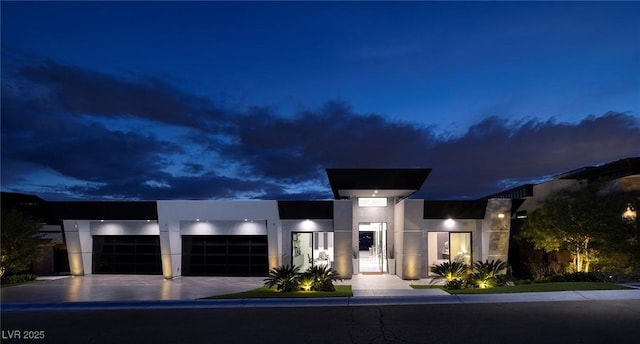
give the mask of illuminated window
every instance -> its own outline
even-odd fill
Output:
[[[358,206],[361,207],[386,207],[387,205],[387,198],[383,197],[379,198],[375,197],[361,197],[363,198],[358,198]]]
[[[294,232],[292,235],[292,241],[291,264],[300,267],[300,271],[305,271],[312,266],[325,266],[333,268],[334,244],[334,232]]]
[[[471,250],[472,246],[471,241],[471,232],[429,232],[427,241],[428,245],[428,262],[429,266],[438,265],[447,262],[457,262],[469,265],[472,263],[472,254]]]

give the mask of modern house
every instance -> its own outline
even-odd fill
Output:
[[[632,157],[597,166],[583,167],[557,175],[545,182],[537,184],[527,184],[491,195],[486,198],[508,198],[521,202],[511,222],[510,230],[511,234],[509,249],[509,261],[515,275],[528,275],[526,262],[532,259],[532,245],[519,241],[512,240],[519,234],[522,225],[526,222],[528,214],[539,208],[546,197],[553,192],[568,188],[574,188],[596,183],[601,194],[608,194],[625,193],[633,191],[640,191],[640,157]],[[636,221],[637,215],[637,208],[640,204],[640,200],[635,204],[628,204],[626,209],[620,209],[620,215],[628,220]]]
[[[403,279],[417,279],[429,276],[429,267],[447,261],[471,262],[498,259],[509,261],[509,245],[513,225],[517,226],[526,212],[534,209],[537,202],[552,190],[597,178],[606,179],[612,189],[640,189],[639,158],[631,158],[598,167],[572,171],[540,185],[526,185],[477,200],[435,201],[410,198],[425,182],[432,169],[327,169],[326,173],[334,196],[334,200],[306,201],[247,200],[230,201],[208,200],[174,200],[110,202],[43,202],[48,214],[60,223],[57,228],[66,245],[70,273],[74,275],[114,273],[119,274],[157,274],[169,279],[181,276],[265,276],[270,269],[282,264],[293,264],[305,269],[312,265],[332,266],[342,277],[349,278],[354,274],[394,274]]]

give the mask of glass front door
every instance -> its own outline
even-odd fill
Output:
[[[387,227],[386,223],[359,223],[359,271],[362,273],[380,273],[387,272],[387,259],[386,254],[387,250],[386,245],[387,240],[386,236],[387,232]]]

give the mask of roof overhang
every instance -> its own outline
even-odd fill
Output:
[[[430,168],[385,169],[333,169],[331,168],[326,170],[335,199],[345,199],[361,197],[393,197],[406,198],[420,189],[431,171]]]

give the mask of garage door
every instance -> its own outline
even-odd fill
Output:
[[[206,236],[184,235],[182,239],[182,274],[194,276],[266,276],[268,272],[267,235],[210,235]]]
[[[105,236],[93,235],[93,273],[100,274],[162,274],[160,243],[159,236],[152,235],[138,236],[133,235],[117,236]]]

